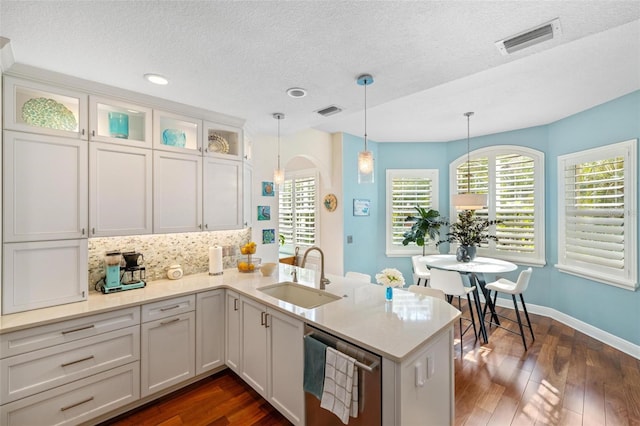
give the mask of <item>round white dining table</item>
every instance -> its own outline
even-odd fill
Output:
[[[517,265],[510,262],[498,259],[483,257],[477,257],[468,262],[461,262],[457,261],[456,256],[447,254],[421,256],[418,261],[424,264],[429,268],[434,268],[459,272],[468,276],[472,284],[476,282],[476,289],[479,287],[483,293],[486,303],[490,309],[492,319],[496,324],[500,324],[493,303],[485,287],[486,283],[484,275],[486,273],[498,274],[513,271],[517,269]],[[480,322],[480,329],[485,343],[488,343],[488,337],[483,317]],[[479,311],[478,292],[475,293],[476,305]]]

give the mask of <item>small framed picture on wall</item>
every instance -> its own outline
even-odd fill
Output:
[[[265,196],[274,196],[275,192],[274,190],[274,186],[273,182],[262,181],[262,195]]]
[[[257,209],[257,220],[260,221],[270,220],[271,218],[270,210],[270,206],[258,206]]]
[[[353,215],[356,216],[369,216],[370,214],[370,200],[366,199],[354,199],[353,202]]]

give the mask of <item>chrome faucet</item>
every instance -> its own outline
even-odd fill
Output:
[[[318,246],[313,246],[306,250],[303,256],[300,267],[301,266],[303,269],[306,263],[307,256],[309,252],[315,250],[320,253],[321,263],[320,289],[324,291],[326,284],[330,284],[330,280],[325,277],[324,266],[324,253]]]

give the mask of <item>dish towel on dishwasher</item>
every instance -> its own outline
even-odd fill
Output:
[[[344,424],[348,424],[350,415],[357,416],[358,410],[357,406],[358,384],[358,371],[355,365],[355,359],[331,347],[327,347],[325,370],[324,387],[321,402],[321,407],[330,411],[340,418]]]

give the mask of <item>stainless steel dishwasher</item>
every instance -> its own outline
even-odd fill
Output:
[[[358,399],[359,403],[358,418],[350,417],[348,425],[352,426],[365,425],[369,426],[382,425],[381,375],[382,361],[381,357],[326,332],[309,325],[305,323],[305,335],[313,338],[325,344],[349,355],[357,359],[355,364],[358,369]],[[312,394],[305,392],[306,426],[320,426],[343,425],[340,419],[334,414],[320,407],[320,401]]]

